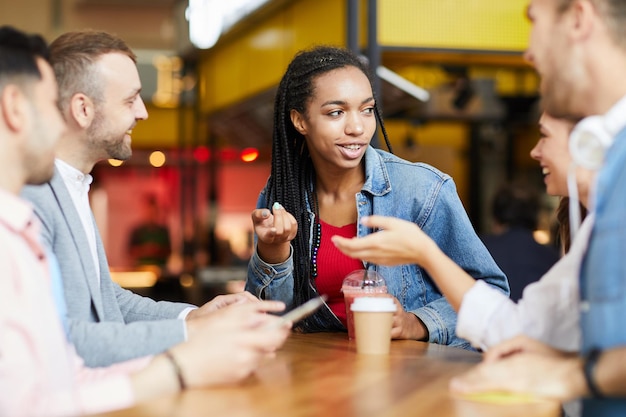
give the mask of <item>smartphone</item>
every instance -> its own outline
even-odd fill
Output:
[[[322,295],[309,300],[303,304],[280,317],[285,321],[289,321],[295,323],[301,320],[307,316],[311,314],[324,304],[327,298],[327,295]]]

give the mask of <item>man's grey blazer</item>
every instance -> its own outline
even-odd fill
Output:
[[[191,305],[181,303],[159,302],[140,296],[122,288],[112,281],[106,256],[97,226],[95,226],[100,275],[100,286],[97,277],[86,235],[79,216],[60,174],[56,170],[51,182],[38,186],[26,186],[21,195],[33,203],[35,211],[43,224],[42,231],[43,244],[50,248],[59,260],[67,306],[70,339],[88,367],[104,366],[129,359],[161,352],[184,340],[184,321],[177,319],[180,312]]]

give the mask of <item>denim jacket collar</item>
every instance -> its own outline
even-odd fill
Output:
[[[376,196],[381,196],[391,192],[391,184],[388,172],[383,160],[383,155],[379,153],[370,145],[366,150],[364,158],[365,164],[365,182],[362,188],[362,191],[366,191]]]

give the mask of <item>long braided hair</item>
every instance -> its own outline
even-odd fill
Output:
[[[366,63],[350,50],[329,46],[320,46],[299,52],[290,63],[279,85],[275,99],[271,175],[268,181],[266,196],[267,207],[278,201],[296,218],[298,225],[298,233],[292,242],[294,269],[294,303],[298,306],[316,295],[316,286],[312,276],[311,253],[312,249],[310,244],[312,231],[319,227],[319,214],[315,189],[315,170],[304,137],[296,130],[291,121],[290,112],[293,108],[306,117],[306,107],[314,92],[314,80],[321,75],[337,69],[351,66],[359,69],[367,76],[371,83],[371,77]],[[301,331],[315,331],[344,330],[343,326],[328,309],[324,308],[298,323],[297,328]],[[375,106],[375,115],[384,137],[387,147],[391,149],[379,108]],[[309,217],[307,207],[311,207],[316,216],[312,223]]]

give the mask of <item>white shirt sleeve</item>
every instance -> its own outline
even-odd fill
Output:
[[[580,346],[578,277],[582,258],[586,250],[593,223],[593,215],[588,215],[571,247],[570,252],[555,264],[540,280],[529,285],[524,289],[523,296],[517,304],[501,293],[479,280],[464,296],[459,312],[456,331],[459,336],[468,340],[474,346],[485,350],[494,345],[519,334],[524,334],[561,350],[576,351]]]
[[[513,336],[518,333],[520,328],[515,311],[515,305],[509,297],[480,280],[464,295],[459,312],[456,331],[458,336],[467,340],[475,347],[485,350],[499,341]],[[493,319],[502,316],[507,317],[507,320]]]

